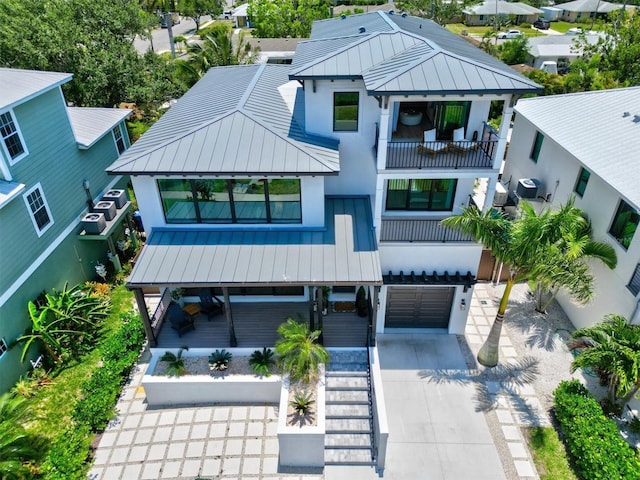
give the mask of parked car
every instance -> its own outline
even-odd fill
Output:
[[[533,27],[538,28],[536,29],[546,30],[550,28],[550,21],[548,20],[540,18],[533,22]]]
[[[518,30],[512,29],[513,30],[509,30],[502,32],[498,33],[497,36],[498,39],[513,39],[524,35],[523,34],[522,32]]]

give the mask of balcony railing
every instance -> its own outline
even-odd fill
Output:
[[[442,225],[440,219],[382,218],[380,236],[380,242],[473,242],[472,237],[455,229]]]
[[[386,169],[408,169],[459,168],[491,168],[493,164],[493,155],[497,140],[483,140],[481,141],[444,142],[392,142],[387,145]]]

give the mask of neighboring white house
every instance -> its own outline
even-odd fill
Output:
[[[527,63],[535,68],[540,69],[544,62],[555,62],[559,68],[567,67],[571,63],[582,56],[582,49],[578,45],[579,37],[571,35],[547,35],[545,36],[531,37],[527,39],[529,44],[529,60]],[[585,40],[590,44],[596,44],[600,35],[584,35]]]
[[[516,105],[516,115],[503,178],[503,182],[511,192],[518,189],[519,179],[528,178],[540,181],[536,194],[538,207],[552,207],[562,204],[575,195],[575,204],[589,215],[595,240],[607,242],[615,248],[618,258],[618,266],[611,271],[600,262],[593,261],[593,271],[596,280],[594,300],[585,306],[576,305],[566,296],[559,296],[559,302],[576,327],[588,326],[601,321],[604,315],[614,313],[622,315],[634,323],[640,323],[638,304],[640,300],[640,234],[635,234],[639,220],[640,202],[640,149],[640,87],[541,97],[521,100]]]
[[[542,15],[543,11],[525,3],[515,2],[509,2],[502,0],[487,0],[479,4],[467,6],[463,9],[464,19],[464,24],[469,26],[486,25],[492,25],[496,15],[507,16],[512,19],[511,23],[517,25],[524,23],[532,23]]]
[[[625,7],[626,6],[618,3],[612,3],[602,0],[576,0],[569,2],[557,5],[558,8],[562,9],[562,12],[560,20],[569,22],[586,21],[590,19],[594,19],[600,17],[604,17],[608,14],[614,11]]]

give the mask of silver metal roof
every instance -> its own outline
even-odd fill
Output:
[[[300,42],[293,61],[290,79],[328,78],[363,78],[370,94],[404,94],[529,93],[542,90],[537,84],[473,45],[429,20],[405,15],[390,14],[386,12],[374,12],[314,22],[311,41]]]
[[[466,7],[462,12],[466,14],[477,15],[495,15],[496,13],[510,15],[527,15],[542,14],[543,11],[525,3],[513,2],[509,2],[502,0],[488,0],[483,3]]]
[[[557,7],[563,10],[573,12],[591,12],[606,13],[623,8],[624,8],[624,5],[607,2],[603,0],[577,0],[560,4]]]
[[[69,117],[76,141],[82,148],[88,148],[91,146],[104,135],[109,132],[119,123],[133,112],[127,109],[105,108],[73,107],[66,107]]]
[[[320,285],[382,284],[381,266],[373,229],[369,198],[326,198],[326,231],[301,230],[267,230],[256,228],[246,228],[235,230],[155,230],[148,240],[129,278],[128,287],[154,286],[204,286]]]
[[[622,195],[631,204],[640,210],[640,190],[638,186],[640,175],[640,87],[629,88],[540,97],[520,100],[516,105],[515,110],[534,124],[536,128],[563,148],[573,156],[594,175],[599,177]],[[571,112],[570,116],[558,112]]]
[[[126,152],[106,170],[112,173],[123,174],[231,174],[238,173],[258,175],[323,175],[339,172],[338,140],[304,134],[304,110],[301,100],[303,87],[287,78],[288,65],[244,65],[239,66],[213,68]]]
[[[582,48],[577,45],[579,38],[573,35],[548,35],[546,36],[532,37],[528,39],[530,47],[529,53],[534,57],[574,57],[582,54]],[[594,35],[583,35],[586,42],[590,44],[596,44],[601,35],[596,34]]]
[[[48,90],[58,86],[71,80],[73,74],[42,71],[16,69],[6,68],[0,68],[0,109],[10,108],[17,104],[27,100]]]

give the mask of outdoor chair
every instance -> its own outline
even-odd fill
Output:
[[[424,132],[423,139],[424,143],[422,145],[418,145],[418,151],[421,153],[427,153],[431,154],[434,159],[437,153],[444,152],[448,151],[448,143],[444,142],[436,141],[436,130],[435,128]]]
[[[179,337],[181,337],[183,333],[187,332],[191,330],[195,330],[194,320],[190,315],[183,311],[182,307],[178,304],[174,302],[171,302],[167,310],[166,317],[173,329],[177,331]]]
[[[212,295],[210,289],[199,289],[200,307],[200,312],[206,314],[209,321],[213,315],[214,316],[224,313],[224,303],[217,297]]]
[[[453,130],[453,140],[450,144],[450,149],[458,150],[464,152],[476,150],[480,144],[476,140],[469,141],[465,140],[465,131],[464,127],[460,127],[460,128]]]

